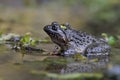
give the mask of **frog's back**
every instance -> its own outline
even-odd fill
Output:
[[[69,36],[69,41],[74,43],[75,44],[77,45],[75,46],[80,48],[83,47],[83,48],[91,44],[92,43],[96,43],[101,41],[94,36],[92,36],[92,35],[85,32],[73,30],[70,32],[68,33],[70,33]]]
[[[94,45],[98,47],[96,48],[100,48],[97,50],[104,48],[104,50],[107,45],[109,48],[109,44],[108,46],[107,44],[103,38],[97,38],[94,36],[85,32],[73,30],[72,30],[68,33],[70,33],[69,36],[69,41],[71,42],[69,42],[71,46],[75,49],[76,49],[76,52],[79,52],[84,54],[84,52],[87,52],[85,50],[90,47],[92,46],[90,45],[96,44]],[[103,45],[104,43],[104,46],[101,46],[101,43]],[[92,49],[91,50],[92,52]]]

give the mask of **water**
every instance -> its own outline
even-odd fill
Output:
[[[76,60],[73,58],[68,57],[52,56],[44,55],[46,56],[39,54],[41,55],[25,55],[22,62],[21,55],[19,52],[15,52],[6,47],[2,45],[0,49],[0,76],[1,80],[27,80],[25,79],[34,80],[40,80],[40,79],[44,80],[48,79],[46,80],[56,79],[60,79],[60,80],[65,78],[66,80],[70,78],[68,77],[66,78],[65,76],[66,76],[70,76],[66,74],[72,74],[74,77],[74,73],[76,75],[81,74],[85,74],[86,73],[88,77],[90,73],[91,74],[95,74],[102,75],[102,77],[99,78],[102,79],[107,78],[103,75],[107,75],[108,80],[110,78],[115,78],[116,80],[120,79],[119,77],[120,71],[120,67],[119,56],[120,58],[119,52],[120,50],[118,49],[113,49],[110,56],[109,57],[105,57],[100,59],[96,61],[97,60]],[[50,44],[45,45],[45,44],[41,44],[41,46],[44,45],[45,48],[45,46],[49,47],[54,45],[50,43]],[[75,79],[78,78],[78,79],[82,77],[77,76],[75,78]],[[96,75],[92,77],[92,78],[96,77],[97,76]],[[59,75],[61,77],[56,77]],[[98,79],[99,77],[99,76],[97,77]],[[50,76],[53,75],[55,76]],[[83,77],[85,76],[81,76]],[[52,50],[52,47],[51,48]]]

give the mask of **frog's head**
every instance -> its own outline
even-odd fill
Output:
[[[63,25],[56,22],[52,22],[51,25],[47,25],[44,27],[44,31],[48,34],[53,42],[61,46],[66,44],[67,42],[66,30],[70,29],[70,25],[68,24],[63,24]]]

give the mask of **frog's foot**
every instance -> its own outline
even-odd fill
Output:
[[[62,56],[68,57],[73,55],[77,53],[74,49],[69,49],[61,53]]]
[[[105,56],[109,55],[111,47],[107,44],[105,43],[96,43],[89,45],[86,49],[84,53],[84,55],[88,57],[91,56]]]

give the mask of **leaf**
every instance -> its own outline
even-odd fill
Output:
[[[114,46],[116,44],[116,40],[114,36],[108,36],[108,34],[104,33],[100,34],[106,39],[109,45]]]
[[[108,38],[108,35],[105,33],[103,33],[100,35],[106,38]]]
[[[67,27],[62,25],[60,26],[62,29],[66,29]]]
[[[116,39],[112,36],[111,35],[108,39],[108,44],[113,45],[117,44],[116,43]]]
[[[26,35],[20,40],[21,44],[22,42],[24,46],[26,45],[30,45],[31,37],[28,35]]]
[[[98,58],[96,58],[94,59],[89,60],[92,62],[98,62]]]
[[[95,78],[99,79],[103,77],[104,76],[100,73],[78,73],[64,74],[59,74],[51,73],[40,71],[32,70],[31,72],[32,74],[41,75],[42,74],[47,76],[48,77],[54,78],[62,80],[64,79],[67,80],[71,79],[69,80],[73,79],[73,80],[77,78],[81,79],[82,78]]]
[[[87,60],[87,58],[79,53],[78,53],[74,55],[74,59],[79,60]]]
[[[30,44],[31,46],[35,46],[36,44],[36,40],[31,40]]]
[[[47,73],[48,78],[49,77],[61,79],[72,79],[79,78],[79,79],[84,77],[89,78],[94,77],[98,78],[102,78],[102,74],[97,73],[99,74],[95,73],[97,74],[94,73],[90,73],[92,74],[88,73],[78,73],[66,74],[62,75],[51,73]]]

